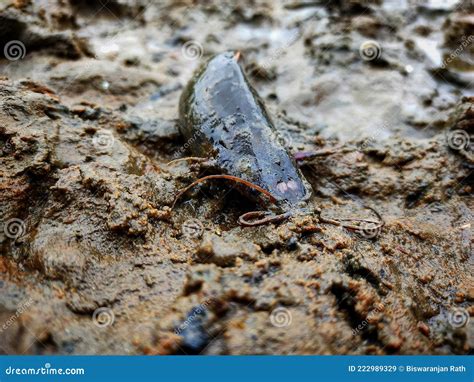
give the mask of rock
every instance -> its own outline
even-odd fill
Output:
[[[203,321],[206,315],[206,311],[199,306],[197,307],[193,307],[187,315],[183,323],[176,329],[176,333],[182,337],[182,340],[180,344],[180,349],[183,353],[188,355],[195,354],[199,354],[207,345],[210,339],[209,335],[204,327],[204,323]]]
[[[64,226],[53,237],[43,237],[39,234],[39,239],[34,241],[32,248],[32,261],[39,270],[47,277],[53,279],[59,279],[71,282],[75,279],[80,279],[86,265],[87,253],[78,243],[74,242],[63,235]]]
[[[452,14],[452,16],[448,18],[444,26],[445,32],[445,44],[451,47],[461,47],[474,52],[474,47],[472,43],[472,37],[474,34],[474,14],[462,13],[458,12]]]
[[[130,124],[131,128],[126,130],[124,137],[135,144],[143,144],[149,147],[160,150],[169,150],[170,144],[181,139],[180,134],[175,121],[164,120],[159,118],[144,119],[144,118],[135,114],[129,114],[125,120]]]
[[[11,48],[13,43],[16,50],[1,49],[1,53],[4,57],[7,52],[6,58],[13,57],[16,59],[22,58],[26,55],[38,50],[43,50],[60,57],[64,57],[76,59],[82,56],[92,56],[91,50],[86,40],[78,37],[70,31],[53,32],[48,30],[48,26],[44,19],[30,15],[25,17],[25,13],[21,12],[17,9],[13,8],[8,8],[0,11],[0,45],[5,47],[9,43]]]
[[[358,32],[367,37],[374,38],[377,36],[378,32],[382,25],[376,18],[369,16],[360,16],[353,19],[353,26]]]
[[[236,262],[237,258],[243,258],[249,260],[254,260],[257,258],[259,249],[254,243],[238,243],[236,239],[233,235],[227,235],[224,237],[220,237],[216,235],[205,233],[201,243],[196,253],[197,261],[201,263],[213,263],[219,266],[225,267],[234,266]]]

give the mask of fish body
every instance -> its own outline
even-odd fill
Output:
[[[262,101],[247,79],[233,52],[225,52],[212,57],[199,69],[183,91],[179,102],[180,130],[195,155],[214,159],[216,166],[222,173],[240,178],[257,185],[270,193],[277,200],[277,204],[285,210],[302,205],[311,195],[309,184],[304,178],[287,148],[283,145]],[[256,193],[249,191],[251,196],[257,197]]]

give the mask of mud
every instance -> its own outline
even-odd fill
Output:
[[[473,9],[464,3],[387,1],[276,2],[156,2],[113,0],[107,2],[15,1],[0,6],[0,43],[4,56],[0,61],[0,213],[0,354],[469,354],[474,344],[473,309],[472,195],[474,114],[473,81]],[[229,49],[241,50],[251,81],[264,100],[279,132],[292,152],[345,148],[305,163],[301,169],[313,188],[312,204],[317,212],[278,224],[244,229],[237,224],[238,215],[259,208],[225,182],[209,182],[187,193],[174,209],[170,208],[178,191],[207,171],[192,163],[166,164],[171,160],[189,155],[188,144],[177,131],[178,103],[182,88],[205,57]],[[353,231],[325,222],[329,218],[371,217],[366,205],[378,210],[386,223],[380,231]],[[17,59],[3,49],[10,41],[21,41],[26,49]],[[373,59],[359,48],[370,39],[381,48]]]

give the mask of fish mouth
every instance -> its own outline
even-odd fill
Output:
[[[275,187],[275,195],[279,201],[283,204],[287,204],[293,206],[308,200],[310,195],[304,183],[300,183],[292,179],[291,180],[278,182]]]
[[[278,190],[280,194],[284,195],[298,191],[298,187],[299,189],[297,182],[293,180],[290,180],[286,182],[280,182],[276,185],[276,189]]]

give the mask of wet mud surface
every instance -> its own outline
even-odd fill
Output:
[[[35,1],[19,0],[0,6],[0,43],[3,55],[0,61],[0,354],[469,354],[474,344],[473,309],[472,195],[474,114],[474,28],[473,9],[464,3],[391,1],[267,2],[158,2],[113,0],[100,2]],[[184,162],[168,165],[171,160],[191,155],[177,127],[180,92],[204,59],[225,50],[241,50],[245,71],[264,101],[284,143],[294,152],[329,149],[336,152],[303,163],[301,168],[313,191],[311,204],[315,212],[277,224],[243,228],[236,223],[240,214],[260,208],[239,193],[229,182],[207,182],[185,194],[171,211],[171,206],[178,191],[207,172],[198,164]],[[381,230],[347,230],[326,220],[372,216],[366,205],[376,210],[386,223]],[[12,41],[21,42],[19,54],[6,48]]]

